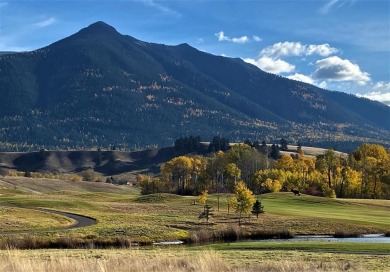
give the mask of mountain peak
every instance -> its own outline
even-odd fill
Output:
[[[106,23],[102,21],[98,21],[79,31],[79,33],[82,33],[88,35],[115,35],[119,34],[115,28]]]

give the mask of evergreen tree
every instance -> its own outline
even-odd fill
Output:
[[[281,146],[281,150],[283,151],[287,151],[288,149],[288,143],[286,139],[282,138],[280,142]]]
[[[261,206],[261,202],[257,199],[255,203],[253,205],[251,213],[256,215],[257,219],[259,215],[260,214],[264,212],[263,209],[265,207]]]
[[[271,150],[270,157],[271,157],[276,160],[279,159],[280,155],[280,153],[279,146],[274,144],[271,146]]]
[[[214,136],[211,143],[210,144],[208,150],[208,152],[215,151],[213,152],[222,151],[227,151],[229,148],[229,140],[220,136]]]

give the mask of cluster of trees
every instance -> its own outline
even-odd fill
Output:
[[[383,146],[368,144],[364,144],[348,156],[339,154],[332,150],[327,150],[324,155],[320,155],[315,158],[309,158],[300,153],[294,156],[285,155],[275,162],[273,169],[264,169],[257,172],[252,180],[254,187],[260,188],[260,193],[283,191],[289,191],[293,189],[297,189],[305,193],[313,195],[332,197],[351,198],[377,198],[390,199],[390,156]]]
[[[174,145],[174,146],[176,150],[182,150],[190,152],[201,152],[201,140],[200,136],[190,136],[188,137],[182,137],[175,140]]]
[[[256,219],[262,213],[264,212],[264,208],[259,200],[254,198],[255,197],[252,191],[248,189],[246,185],[243,181],[240,181],[235,184],[234,189],[234,194],[227,197],[226,201],[228,205],[228,214],[230,211],[230,207],[234,209],[235,212],[239,214],[239,219],[238,223],[240,227],[241,225],[243,216],[253,213],[252,214],[256,215]],[[207,204],[208,190],[205,190],[201,192],[198,203],[204,204],[204,211],[200,214],[199,219],[203,218],[208,222],[210,217],[213,215],[213,210],[211,205]]]
[[[247,144],[239,144],[233,146],[228,150],[224,152],[220,150],[208,156],[180,156],[169,161],[162,166],[160,176],[154,178],[140,175],[138,178],[143,194],[162,192],[196,195],[207,189],[209,193],[232,193],[237,183],[241,181],[255,194],[271,192],[288,191],[295,189],[308,194],[331,197],[366,198],[379,198],[390,199],[390,152],[380,145],[364,144],[348,156],[329,150],[315,158],[306,157],[302,152],[292,155],[284,155],[275,161],[263,153],[257,148]]]

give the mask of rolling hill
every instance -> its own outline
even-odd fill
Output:
[[[145,42],[119,33],[112,27],[102,22],[97,22],[68,37],[36,51],[0,55],[0,96],[4,98],[0,100],[0,150],[7,151],[38,150],[42,148],[57,149],[86,149],[99,146],[131,150],[149,147],[172,145],[175,139],[187,135],[199,135],[206,140],[217,134],[227,137],[232,141],[241,141],[247,138],[272,141],[283,137],[295,142],[347,150],[362,142],[374,142],[390,146],[390,108],[383,104],[343,93],[329,91],[304,83],[269,74],[240,59],[215,56],[198,50],[187,44],[172,46]]]
[[[174,147],[158,148],[141,151],[128,152],[122,151],[99,151],[95,150],[81,151],[50,151],[28,152],[0,152],[0,174],[9,170],[55,173],[76,173],[84,170],[91,169],[105,176],[114,176],[126,173],[134,176],[140,173],[148,173],[152,174],[160,171],[160,164],[164,163],[169,160],[175,157],[186,154],[186,151],[177,151]]]
[[[42,150],[38,152],[0,152],[0,175],[7,175],[10,170],[25,172],[38,172],[70,174],[81,172],[88,169],[92,169],[104,176],[126,177],[126,179],[134,181],[137,174],[145,174],[152,175],[160,173],[160,166],[164,163],[176,157],[190,154],[184,149],[178,150],[173,147],[168,147],[164,148],[156,148],[133,152],[121,151],[88,150],[76,151],[55,151]],[[307,157],[314,157],[325,153],[326,149],[302,146],[302,150]],[[281,151],[281,154],[296,154],[297,146],[288,145],[288,151]],[[208,146],[205,142],[200,149],[205,152]],[[347,154],[336,151],[340,156],[347,156]]]

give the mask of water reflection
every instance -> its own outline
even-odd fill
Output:
[[[390,243],[390,237],[386,237],[382,234],[367,234],[357,238],[335,238],[332,236],[322,235],[312,236],[302,235],[297,235],[292,239],[287,240],[290,241],[294,241],[292,242],[301,241],[309,241],[330,242],[357,242],[378,243]],[[269,240],[272,241],[276,241],[274,240]]]

